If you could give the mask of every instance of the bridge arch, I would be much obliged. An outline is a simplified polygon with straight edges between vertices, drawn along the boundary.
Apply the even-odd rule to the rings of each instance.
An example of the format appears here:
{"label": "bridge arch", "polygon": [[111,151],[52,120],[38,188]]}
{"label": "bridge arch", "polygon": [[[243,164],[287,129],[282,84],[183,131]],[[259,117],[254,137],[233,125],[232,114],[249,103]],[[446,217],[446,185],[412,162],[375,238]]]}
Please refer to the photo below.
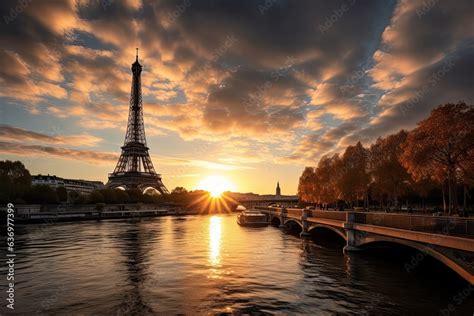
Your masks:
{"label": "bridge arch", "polygon": [[287,219],[283,221],[283,222],[286,228],[289,232],[298,233],[302,232],[303,230],[303,228],[302,223],[296,220],[292,219]]}
{"label": "bridge arch", "polygon": [[297,224],[302,230],[303,228],[302,223],[299,221],[294,219],[288,218],[290,219],[284,219],[283,224],[286,225],[288,224],[291,225]]}
{"label": "bridge arch", "polygon": [[276,216],[275,216],[271,218],[270,223],[274,226],[279,227],[281,224],[280,218]]}
{"label": "bridge arch", "polygon": [[345,241],[347,241],[347,237],[345,233],[342,231],[334,227],[328,225],[324,225],[320,224],[321,225],[313,225],[309,228],[308,232],[311,234],[313,234],[319,231],[324,230],[333,232],[343,239]]}
{"label": "bridge arch", "polygon": [[451,269],[463,278],[468,281],[472,284],[474,284],[474,276],[470,274],[467,270],[455,261],[449,257],[442,253],[424,244],[417,242],[401,239],[377,235],[371,235],[363,237],[358,243],[358,247],[362,247],[366,246],[380,242],[396,244],[402,245],[419,251],[423,254],[429,255]]}

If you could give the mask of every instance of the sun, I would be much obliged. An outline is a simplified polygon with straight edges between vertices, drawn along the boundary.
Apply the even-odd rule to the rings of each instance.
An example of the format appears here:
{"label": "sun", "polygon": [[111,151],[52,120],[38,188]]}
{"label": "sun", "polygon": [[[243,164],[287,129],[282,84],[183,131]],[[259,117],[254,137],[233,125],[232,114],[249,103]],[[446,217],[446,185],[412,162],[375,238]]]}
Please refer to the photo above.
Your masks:
{"label": "sun", "polygon": [[200,181],[197,187],[199,189],[207,191],[210,193],[211,197],[217,198],[220,197],[223,192],[228,191],[235,191],[235,185],[225,177],[218,175],[212,175],[207,177]]}

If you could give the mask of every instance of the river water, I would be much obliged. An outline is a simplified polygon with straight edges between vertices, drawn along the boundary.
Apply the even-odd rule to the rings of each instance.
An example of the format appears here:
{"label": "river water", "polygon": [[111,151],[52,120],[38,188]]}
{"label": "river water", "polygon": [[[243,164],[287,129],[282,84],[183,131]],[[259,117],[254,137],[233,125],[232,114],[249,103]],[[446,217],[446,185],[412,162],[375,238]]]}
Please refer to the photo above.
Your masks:
{"label": "river water", "polygon": [[[119,220],[29,225],[16,227],[16,291],[15,312],[27,315],[53,314],[76,315],[231,314],[304,314],[319,315],[346,314],[391,315],[409,314],[430,315],[447,314],[448,308],[452,311],[450,315],[473,315],[474,307],[473,294],[466,298],[474,289],[440,264],[430,268],[428,272],[406,272],[402,261],[395,258],[361,253],[343,255],[341,248],[316,245],[313,241],[302,240],[275,227],[257,228],[245,228],[237,225],[235,214],[176,217],[162,217],[136,221]],[[2,302],[1,314],[6,311]]]}

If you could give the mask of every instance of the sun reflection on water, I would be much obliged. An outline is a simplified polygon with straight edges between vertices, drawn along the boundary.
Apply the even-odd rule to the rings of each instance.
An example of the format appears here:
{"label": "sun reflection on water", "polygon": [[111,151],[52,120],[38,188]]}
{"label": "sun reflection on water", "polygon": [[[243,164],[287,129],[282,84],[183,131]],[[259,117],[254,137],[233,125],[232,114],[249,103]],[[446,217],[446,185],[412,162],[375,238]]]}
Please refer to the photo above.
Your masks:
{"label": "sun reflection on water", "polygon": [[214,266],[218,265],[220,262],[220,256],[221,234],[221,218],[217,216],[213,216],[210,218],[209,233],[209,260],[211,265]]}

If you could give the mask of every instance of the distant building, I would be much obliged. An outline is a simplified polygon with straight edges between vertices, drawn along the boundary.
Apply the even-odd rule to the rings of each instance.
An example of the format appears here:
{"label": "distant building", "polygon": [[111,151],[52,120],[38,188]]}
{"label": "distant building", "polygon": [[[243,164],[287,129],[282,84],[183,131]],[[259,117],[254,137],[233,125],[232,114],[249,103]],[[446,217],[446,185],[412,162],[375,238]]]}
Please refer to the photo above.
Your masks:
{"label": "distant building", "polygon": [[42,175],[40,174],[32,176],[32,185],[47,185],[55,189],[60,187],[64,187],[68,192],[72,191],[76,192],[80,194],[90,194],[93,190],[104,189],[104,184],[99,181],[91,181],[79,179],[66,179],[58,177],[54,175]]}
{"label": "distant building", "polygon": [[260,196],[260,195],[253,193],[248,193],[230,192],[226,192],[225,195],[237,201],[241,201],[254,200],[258,199]]}
{"label": "distant building", "polygon": [[226,195],[236,201],[242,203],[247,203],[247,207],[249,202],[256,202],[258,204],[265,205],[269,203],[276,203],[280,205],[291,206],[298,204],[298,195],[281,195],[281,189],[278,180],[276,188],[275,194],[266,194],[262,195],[253,193],[247,193],[227,192]]}

